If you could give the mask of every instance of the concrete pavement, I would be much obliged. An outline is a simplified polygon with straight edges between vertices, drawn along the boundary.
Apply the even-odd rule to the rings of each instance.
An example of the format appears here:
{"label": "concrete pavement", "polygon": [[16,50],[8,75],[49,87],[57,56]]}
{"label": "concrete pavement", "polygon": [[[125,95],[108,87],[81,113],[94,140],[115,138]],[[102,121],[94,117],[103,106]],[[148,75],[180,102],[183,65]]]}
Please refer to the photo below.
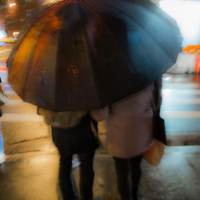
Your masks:
{"label": "concrete pavement", "polygon": [[[200,192],[200,146],[190,146],[184,147],[167,147],[161,164],[156,167],[152,167],[145,161],[143,161],[143,173],[139,191],[141,200],[199,200]],[[54,151],[43,151],[6,156],[6,161],[0,166],[0,200],[62,200],[58,185],[58,167],[59,157],[55,149]],[[120,199],[117,189],[115,171],[113,161],[110,155],[97,153],[95,156],[94,167],[95,171],[94,192],[94,196],[100,195],[103,200],[120,200]],[[78,177],[79,173],[78,167],[73,171],[76,183],[78,186],[79,179]]]}
{"label": "concrete pavement", "polygon": [[[200,193],[200,145],[199,147],[200,120],[198,112],[200,111],[200,85],[198,76],[186,75],[165,75],[163,79],[164,83],[163,90],[164,94],[162,110],[162,115],[165,119],[167,131],[167,137],[170,145],[165,150],[165,154],[161,163],[156,168],[143,161],[143,173],[140,185],[140,194],[141,200],[195,200],[199,199]],[[51,139],[51,134],[48,126],[46,126],[42,118],[36,114],[36,107],[23,102],[8,85],[5,85],[9,101],[3,108],[4,114],[1,119],[2,125],[2,131],[4,139],[4,150],[6,154],[6,160],[0,167],[0,200],[62,200],[57,181],[59,156],[55,147]],[[94,196],[100,195],[103,200],[120,200],[117,189],[115,171],[112,158],[107,154],[105,149],[98,149],[96,153],[94,165],[95,171]],[[104,144],[105,136],[103,130],[103,122],[100,125],[100,138]],[[78,166],[73,172],[77,186],[79,181],[78,175],[79,171]]]}
{"label": "concrete pavement", "polygon": [[11,155],[6,157],[6,161],[1,165],[0,170],[0,199],[3,200],[56,200],[60,198],[58,198],[57,185],[58,161],[58,155],[55,153],[38,152],[36,153],[28,153],[17,155]]}

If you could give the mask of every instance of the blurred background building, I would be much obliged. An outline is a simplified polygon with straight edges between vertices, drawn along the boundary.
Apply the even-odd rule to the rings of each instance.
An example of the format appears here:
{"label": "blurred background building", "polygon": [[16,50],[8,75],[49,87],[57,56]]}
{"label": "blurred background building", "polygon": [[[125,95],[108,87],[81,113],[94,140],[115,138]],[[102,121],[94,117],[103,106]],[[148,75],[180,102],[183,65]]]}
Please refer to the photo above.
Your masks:
{"label": "blurred background building", "polygon": [[[184,48],[190,45],[196,45],[200,44],[200,0],[150,0],[156,4],[167,13],[174,18],[178,25],[180,29],[184,39],[182,47]],[[27,19],[36,8],[40,5],[45,2],[51,2],[54,0],[0,0],[0,30],[5,30],[8,37],[16,37],[18,32],[19,32]]]}
{"label": "blurred background building", "polygon": [[199,45],[200,43],[200,0],[160,0],[159,3],[160,8],[161,8],[173,18],[177,22],[178,26],[179,27],[183,37],[183,42],[182,47],[184,48],[188,46],[189,45]]}
{"label": "blurred background building", "polygon": [[27,19],[40,4],[44,2],[44,0],[0,0],[0,30],[4,30],[7,34],[8,37],[17,37],[17,35],[21,29]]}

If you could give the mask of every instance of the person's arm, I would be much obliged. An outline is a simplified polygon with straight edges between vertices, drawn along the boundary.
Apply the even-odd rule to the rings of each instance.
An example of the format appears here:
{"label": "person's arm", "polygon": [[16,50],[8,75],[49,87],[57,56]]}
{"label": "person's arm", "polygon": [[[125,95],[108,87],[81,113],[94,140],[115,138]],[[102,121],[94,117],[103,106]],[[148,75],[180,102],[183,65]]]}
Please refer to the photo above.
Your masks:
{"label": "person's arm", "polygon": [[101,121],[109,119],[109,107],[108,106],[102,109],[98,109],[92,110],[90,112],[91,117],[96,121]]}

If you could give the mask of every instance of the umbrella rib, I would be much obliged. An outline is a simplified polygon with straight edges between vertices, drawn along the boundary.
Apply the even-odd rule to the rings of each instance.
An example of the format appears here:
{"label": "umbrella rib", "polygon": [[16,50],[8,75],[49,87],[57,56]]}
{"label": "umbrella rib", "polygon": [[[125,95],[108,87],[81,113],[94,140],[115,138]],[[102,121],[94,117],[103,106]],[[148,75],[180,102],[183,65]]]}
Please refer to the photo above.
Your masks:
{"label": "umbrella rib", "polygon": [[[69,10],[71,6],[72,5],[68,3],[71,2],[73,2],[75,0],[71,0],[67,2],[66,0],[67,3],[65,4],[69,4],[69,5],[66,11],[64,12],[63,10],[63,15],[65,18],[65,15],[69,14],[67,13]],[[58,59],[57,60],[55,66],[56,70],[58,68],[56,67],[58,62]],[[59,50],[57,50],[57,53],[56,58],[58,58],[58,56],[59,52],[58,54]],[[57,81],[55,81],[55,91],[57,87],[56,85]],[[60,40],[60,36],[58,39],[58,44]],[[56,104],[53,105],[55,105],[54,110],[56,110]],[[56,99],[54,99],[55,103],[56,101]],[[55,97],[56,98],[56,94]],[[56,80],[56,77],[55,78]]]}
{"label": "umbrella rib", "polygon": [[[140,24],[131,17],[126,13],[124,11],[120,10],[116,7],[110,4],[106,3],[104,3],[116,9],[122,13],[124,14],[131,19],[136,23],[137,23],[140,28],[141,26],[141,28],[146,34],[147,35],[152,39],[153,42],[157,44],[158,48],[159,46],[161,50],[162,48],[162,52],[164,50],[162,46],[161,48],[160,45],[154,40],[153,39],[149,34],[147,34],[147,33]],[[167,54],[165,53],[170,60],[172,60],[168,54],[167,52]],[[138,5],[140,6],[139,3]]]}
{"label": "umbrella rib", "polygon": [[[99,105],[100,105],[100,101],[99,98],[100,100],[99,96],[100,97],[99,92],[97,92],[99,90],[95,90],[96,92],[96,96],[98,96],[97,100],[98,100]],[[93,80],[94,83],[97,82],[97,80],[96,82],[94,76],[91,76]],[[90,57],[88,53],[88,51],[85,51],[88,58]],[[93,69],[93,68],[94,67],[91,67],[92,75],[94,70]],[[87,49],[87,46],[84,42],[84,47]],[[90,66],[92,66],[92,65],[90,61],[89,65],[90,63]],[[94,84],[95,86],[98,84]],[[84,37],[83,40],[84,41]],[[89,58],[88,60],[90,60]],[[83,36],[82,35],[82,37],[83,37]]]}
{"label": "umbrella rib", "polygon": [[[87,6],[91,8],[91,10],[92,10],[98,15],[101,20],[105,25],[106,26],[108,31],[112,37],[116,42],[117,45],[118,43],[118,46],[121,50],[122,52],[125,56],[131,65],[132,67],[132,64],[130,60],[119,44],[118,41],[109,29],[109,28],[102,18],[100,16],[97,11],[96,11],[87,3],[83,0],[82,0]],[[133,67],[132,69],[136,72],[136,71]]]}
{"label": "umbrella rib", "polygon": [[[47,22],[41,31],[39,36],[38,37],[38,41],[43,31],[44,29],[45,31],[45,29],[51,22],[52,18],[56,17],[54,15],[48,20],[48,24]],[[38,45],[38,43],[37,43],[33,52],[31,60],[32,60],[33,56]],[[29,74],[28,72],[26,78],[25,82],[27,82]],[[25,93],[25,86],[22,94],[23,94],[24,97]],[[56,8],[58,9],[62,6],[61,5]],[[30,69],[30,66],[29,67]]]}
{"label": "umbrella rib", "polygon": [[[41,20],[39,19],[41,18],[37,19],[33,19],[39,15],[37,14],[41,12],[42,9],[42,15],[43,13],[42,17],[44,15],[43,12],[45,12],[52,4],[49,3],[48,5],[44,5],[40,8],[37,9],[31,16],[27,21],[25,25],[20,32],[20,36],[19,34],[17,41],[15,43],[10,55],[8,59],[8,64],[9,62],[8,66],[12,66],[14,59],[16,55],[16,53],[20,47],[22,42],[32,27],[32,23],[30,23],[31,20],[35,20],[34,24],[38,22],[37,21]],[[49,9],[51,10],[54,8]],[[11,54],[15,53],[14,54],[14,55]]]}
{"label": "umbrella rib", "polygon": [[[162,51],[164,50],[162,46],[161,48],[159,44],[158,46],[158,43],[154,40],[153,39],[149,34],[147,34],[147,32],[143,29],[141,25],[131,17],[124,12],[125,11],[120,10],[116,7],[106,2],[104,2],[104,4],[109,5],[111,7],[112,7],[120,12],[124,14],[134,21],[134,22],[138,24],[139,28],[140,26],[141,28],[144,32],[144,33],[150,37],[155,44],[157,44],[157,45]],[[104,23],[106,26],[108,30],[111,34],[112,36],[115,40],[116,42],[117,40],[114,36],[110,31],[108,27],[101,17],[100,16],[97,11],[96,11],[87,3],[83,0],[83,3],[84,1],[86,5],[87,4],[99,17]],[[131,64],[132,65],[131,61],[130,60],[123,50],[122,51],[127,58]],[[168,53],[166,54],[168,58],[172,61],[171,56],[170,58],[170,54],[169,56]],[[118,46],[121,48],[119,44]]]}

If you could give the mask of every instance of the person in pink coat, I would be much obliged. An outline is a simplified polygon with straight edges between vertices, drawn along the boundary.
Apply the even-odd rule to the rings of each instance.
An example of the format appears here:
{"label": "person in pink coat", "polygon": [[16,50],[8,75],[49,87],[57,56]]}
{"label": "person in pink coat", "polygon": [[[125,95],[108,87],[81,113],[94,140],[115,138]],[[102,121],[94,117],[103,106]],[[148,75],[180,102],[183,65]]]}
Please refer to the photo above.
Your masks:
{"label": "person in pink coat", "polygon": [[[115,103],[110,106],[100,110],[95,110],[91,111],[92,116],[96,121],[106,120],[106,134],[107,138],[106,143],[108,153],[112,155],[114,160],[117,175],[117,179],[118,189],[122,200],[138,200],[138,187],[140,179],[142,173],[141,164],[143,154],[150,148],[153,142],[152,126],[153,112],[155,110],[160,109],[161,102],[162,98],[161,94],[162,82],[162,77],[150,85],[141,91],[124,99]],[[155,84],[159,94],[157,101],[157,106],[155,103],[154,98]]]}

